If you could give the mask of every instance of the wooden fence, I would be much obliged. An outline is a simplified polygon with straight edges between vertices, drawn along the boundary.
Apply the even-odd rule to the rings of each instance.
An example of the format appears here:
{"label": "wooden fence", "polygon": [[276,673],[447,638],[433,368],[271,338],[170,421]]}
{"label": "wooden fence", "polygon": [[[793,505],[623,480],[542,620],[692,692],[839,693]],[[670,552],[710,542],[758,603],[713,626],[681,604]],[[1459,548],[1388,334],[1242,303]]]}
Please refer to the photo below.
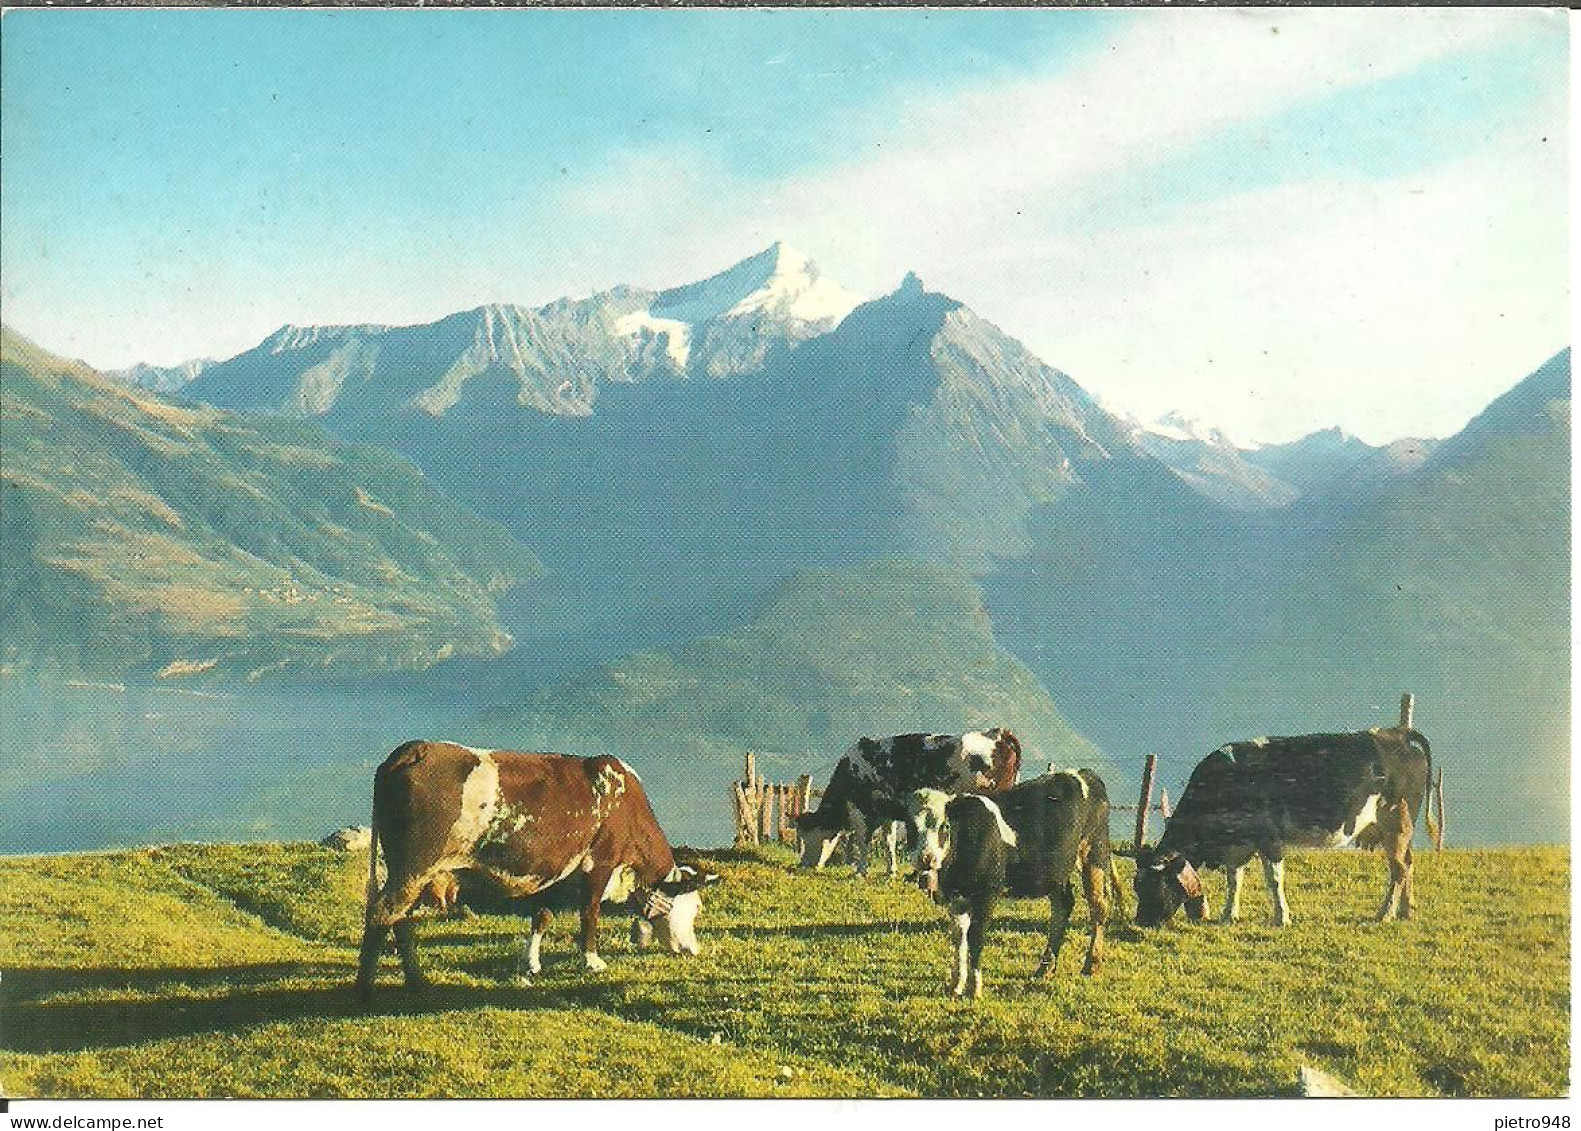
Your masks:
{"label": "wooden fence", "polygon": [[796,817],[810,810],[821,792],[813,788],[811,775],[803,774],[793,783],[772,783],[757,772],[755,754],[749,751],[745,756],[743,779],[732,783],[731,794],[735,825],[735,846],[758,845],[777,840],[782,843],[797,844]]}

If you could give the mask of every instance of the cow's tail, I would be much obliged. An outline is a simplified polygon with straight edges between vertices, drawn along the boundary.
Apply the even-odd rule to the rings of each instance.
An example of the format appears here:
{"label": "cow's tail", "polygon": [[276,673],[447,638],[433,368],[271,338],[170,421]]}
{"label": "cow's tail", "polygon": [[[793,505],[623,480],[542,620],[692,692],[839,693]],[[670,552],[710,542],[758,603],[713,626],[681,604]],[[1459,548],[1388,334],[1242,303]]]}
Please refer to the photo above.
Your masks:
{"label": "cow's tail", "polygon": [[380,885],[378,879],[379,838],[377,816],[377,805],[375,804],[370,823],[369,870],[366,892],[366,919],[371,921],[375,913],[380,895]]}
{"label": "cow's tail", "polygon": [[1434,780],[1432,768],[1432,754],[1430,745],[1424,735],[1413,729],[1409,729],[1404,733],[1408,744],[1420,749],[1426,760],[1426,782],[1423,796],[1422,817],[1426,825],[1429,838],[1436,844],[1438,839],[1438,829],[1433,814],[1432,796],[1434,789]]}

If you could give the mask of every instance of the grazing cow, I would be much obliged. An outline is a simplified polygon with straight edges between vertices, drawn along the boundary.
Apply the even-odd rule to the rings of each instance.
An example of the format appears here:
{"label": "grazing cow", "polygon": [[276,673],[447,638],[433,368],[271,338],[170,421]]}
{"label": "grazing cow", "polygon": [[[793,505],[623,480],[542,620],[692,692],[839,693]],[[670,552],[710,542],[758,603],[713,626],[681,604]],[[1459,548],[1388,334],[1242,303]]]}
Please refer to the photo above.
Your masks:
{"label": "grazing cow", "polygon": [[1282,878],[1285,847],[1383,847],[1391,875],[1377,919],[1408,918],[1412,910],[1412,818],[1426,793],[1431,775],[1431,750],[1425,736],[1409,728],[1374,728],[1363,732],[1263,738],[1229,744],[1211,753],[1196,766],[1157,846],[1136,853],[1137,924],[1146,927],[1164,923],[1182,903],[1189,918],[1202,921],[1208,912],[1195,868],[1223,868],[1228,885],[1222,922],[1237,919],[1243,870],[1254,854],[1260,856],[1274,908],[1273,923],[1281,927],[1291,921]]}
{"label": "grazing cow", "polygon": [[1103,927],[1109,913],[1109,886],[1120,896],[1110,852],[1109,805],[1105,785],[1097,773],[1086,769],[1053,772],[990,797],[972,793],[953,797],[935,789],[914,792],[910,805],[920,844],[917,862],[919,886],[953,916],[955,954],[950,993],[978,997],[982,987],[981,953],[996,898],[1003,893],[1015,898],[1049,898],[1051,915],[1047,945],[1033,977],[1045,978],[1055,965],[1066,935],[1075,898],[1069,876],[1078,869],[1091,919],[1089,944],[1082,972],[1089,976],[1099,969],[1103,956]]}
{"label": "grazing cow", "polygon": [[907,799],[914,790],[928,788],[954,793],[976,790],[995,793],[1014,784],[1019,772],[1021,753],[1020,741],[1006,728],[957,735],[909,734],[882,739],[861,738],[852,745],[837,763],[816,811],[798,816],[795,823],[803,842],[802,867],[821,869],[840,845],[845,844],[859,875],[866,875],[869,837],[877,831],[885,831],[891,877],[899,872],[897,823],[907,822]]}
{"label": "grazing cow", "polygon": [[[357,987],[368,995],[386,937],[393,929],[408,988],[425,984],[416,953],[412,914],[423,897],[485,890],[532,916],[532,933],[521,960],[525,974],[540,972],[539,948],[551,907],[569,897],[580,909],[583,958],[589,971],[606,968],[595,947],[601,902],[629,904],[643,926],[677,954],[698,953],[694,926],[703,888],[720,877],[678,865],[634,771],[617,758],[478,750],[451,743],[418,741],[398,746],[377,770],[374,783],[373,842],[366,917]],[[377,881],[377,856],[382,844],[388,874],[381,891]]]}

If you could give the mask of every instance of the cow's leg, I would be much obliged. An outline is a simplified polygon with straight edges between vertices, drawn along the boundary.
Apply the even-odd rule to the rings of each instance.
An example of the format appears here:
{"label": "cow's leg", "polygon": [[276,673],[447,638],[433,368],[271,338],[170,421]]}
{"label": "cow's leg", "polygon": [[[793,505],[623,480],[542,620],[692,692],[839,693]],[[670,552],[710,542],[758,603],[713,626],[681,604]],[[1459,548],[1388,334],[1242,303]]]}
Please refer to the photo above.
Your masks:
{"label": "cow's leg", "polygon": [[515,979],[519,983],[525,983],[541,972],[541,948],[542,940],[552,918],[552,914],[548,909],[540,907],[532,911],[530,933],[519,959]]}
{"label": "cow's leg", "polygon": [[898,851],[902,825],[898,822],[887,822],[885,840],[888,856],[888,876],[893,880],[899,873],[899,860]]}
{"label": "cow's leg", "polygon": [[968,907],[964,906],[952,906],[952,944],[953,948],[950,992],[953,997],[962,997],[966,992],[970,974],[968,936],[972,920],[972,915]]}
{"label": "cow's leg", "polygon": [[597,953],[597,934],[602,896],[613,874],[613,868],[599,867],[587,875],[588,888],[581,914],[581,935],[584,963],[588,972],[598,973],[607,969],[607,964]]}
{"label": "cow's leg", "polygon": [[410,990],[420,990],[426,988],[429,983],[421,968],[417,953],[415,937],[415,922],[410,918],[403,918],[393,925],[394,936],[404,975],[406,988]]}
{"label": "cow's leg", "polygon": [[1273,925],[1280,927],[1290,925],[1291,917],[1285,894],[1283,860],[1263,857],[1263,870],[1265,880],[1273,907]]}
{"label": "cow's leg", "polygon": [[1225,865],[1224,870],[1226,881],[1226,899],[1220,922],[1226,924],[1233,923],[1238,920],[1241,884],[1244,876],[1245,864],[1238,866]]}
{"label": "cow's leg", "polygon": [[1095,861],[1090,853],[1083,856],[1080,863],[1082,873],[1084,896],[1088,906],[1091,923],[1088,952],[1082,968],[1083,975],[1092,975],[1101,968],[1104,955],[1104,927],[1110,911],[1108,892],[1108,875],[1109,863]]}
{"label": "cow's leg", "polygon": [[1072,886],[1068,883],[1049,893],[1050,919],[1046,948],[1033,975],[1034,980],[1044,978],[1054,969],[1068,929],[1069,920],[1075,901]]}
{"label": "cow's leg", "polygon": [[864,879],[868,876],[870,849],[870,834],[864,829],[859,834],[853,833],[849,843],[856,875]]}
{"label": "cow's leg", "polygon": [[[359,956],[359,971],[356,985],[359,995],[365,998],[371,995],[378,964],[391,930],[395,928],[397,944],[400,948],[403,931],[397,924],[406,923],[405,935],[411,947],[411,923],[407,917],[427,886],[427,880],[421,876],[407,876],[403,881],[393,869],[382,890],[367,908],[364,933]],[[408,970],[407,981],[409,986],[413,983],[404,953],[401,961]],[[417,980],[420,985],[423,977],[419,969]]]}
{"label": "cow's leg", "polygon": [[356,983],[357,995],[365,999],[371,996],[378,964],[391,928],[370,915],[366,922],[359,955],[359,970]]}
{"label": "cow's leg", "polygon": [[1385,807],[1379,819],[1389,871],[1389,883],[1378,917],[1379,921],[1386,921],[1396,917],[1409,918],[1411,911],[1411,886],[1412,858],[1410,842],[1414,829],[1407,800],[1403,798]]}
{"label": "cow's leg", "polygon": [[970,967],[970,974],[967,995],[974,999],[980,996],[983,982],[981,964],[981,958],[987,929],[992,911],[992,895],[979,899],[973,908],[971,918],[965,933],[968,960]]}

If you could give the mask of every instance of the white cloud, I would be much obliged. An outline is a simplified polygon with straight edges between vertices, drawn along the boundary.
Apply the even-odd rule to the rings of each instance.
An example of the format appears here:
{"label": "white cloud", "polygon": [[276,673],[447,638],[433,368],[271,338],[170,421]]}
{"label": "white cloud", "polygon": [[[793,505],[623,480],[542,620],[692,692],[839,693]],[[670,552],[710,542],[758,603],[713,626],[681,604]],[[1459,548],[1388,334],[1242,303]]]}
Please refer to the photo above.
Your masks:
{"label": "white cloud", "polygon": [[591,256],[623,275],[652,262],[677,268],[669,282],[712,269],[780,235],[803,247],[846,283],[876,294],[908,269],[969,303],[1102,394],[1126,408],[1186,407],[1243,436],[1276,438],[1336,422],[1368,438],[1427,428],[1447,431],[1565,340],[1565,130],[1560,91],[1545,115],[1453,165],[1395,179],[1295,182],[1142,219],[1116,205],[1117,188],[1239,123],[1260,121],[1309,101],[1412,72],[1428,62],[1566,32],[1563,14],[1489,10],[1261,11],[1150,11],[1057,73],[886,106],[887,120],[852,124],[874,139],[871,157],[764,188],[741,180],[697,149],[634,153],[562,201],[570,214],[598,226]]}

